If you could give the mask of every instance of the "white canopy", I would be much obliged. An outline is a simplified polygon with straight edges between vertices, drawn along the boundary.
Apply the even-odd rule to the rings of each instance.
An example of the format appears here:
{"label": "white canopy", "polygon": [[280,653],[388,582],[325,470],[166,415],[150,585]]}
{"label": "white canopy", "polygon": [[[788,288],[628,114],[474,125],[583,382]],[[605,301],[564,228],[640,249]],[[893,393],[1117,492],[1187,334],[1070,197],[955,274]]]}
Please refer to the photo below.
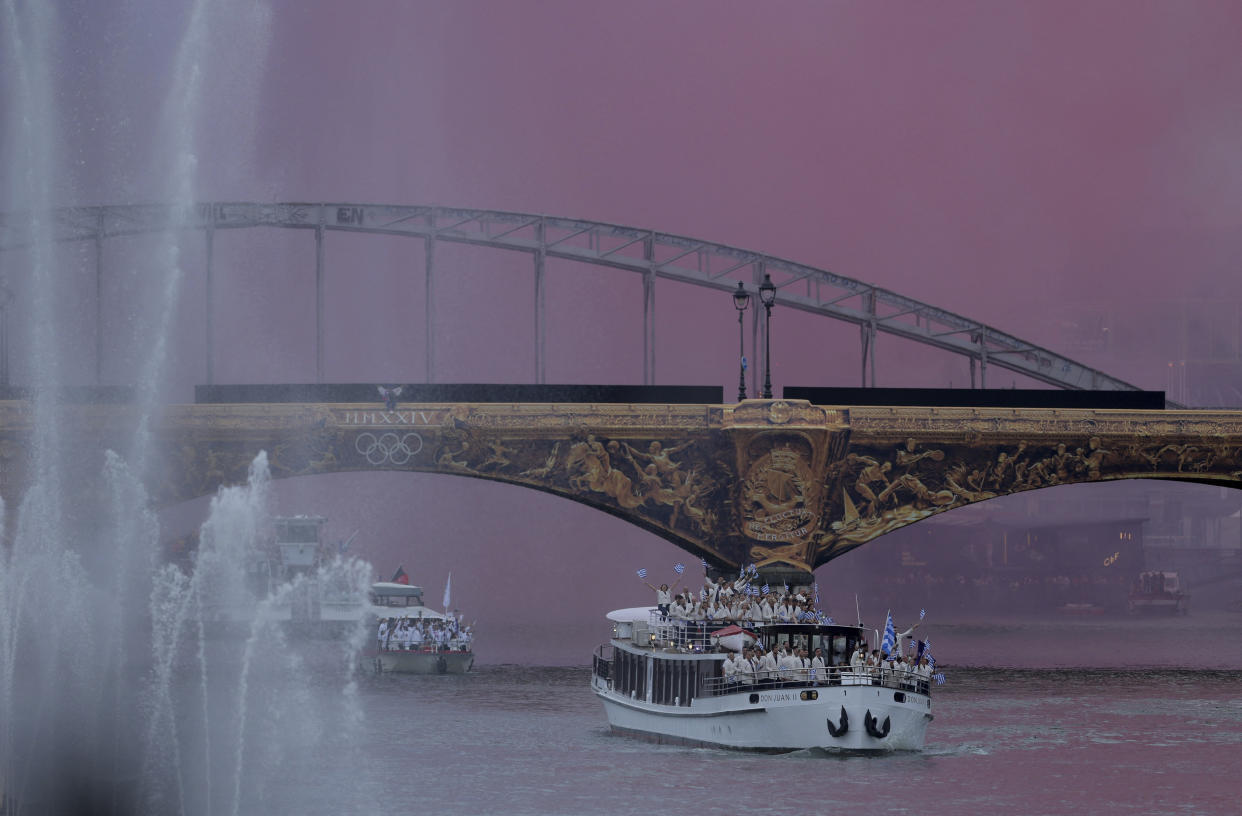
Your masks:
{"label": "white canopy", "polygon": [[612,611],[607,614],[607,619],[614,622],[624,623],[629,622],[645,622],[649,620],[651,614],[657,611],[656,607],[653,606],[649,607],[638,607],[622,609]]}

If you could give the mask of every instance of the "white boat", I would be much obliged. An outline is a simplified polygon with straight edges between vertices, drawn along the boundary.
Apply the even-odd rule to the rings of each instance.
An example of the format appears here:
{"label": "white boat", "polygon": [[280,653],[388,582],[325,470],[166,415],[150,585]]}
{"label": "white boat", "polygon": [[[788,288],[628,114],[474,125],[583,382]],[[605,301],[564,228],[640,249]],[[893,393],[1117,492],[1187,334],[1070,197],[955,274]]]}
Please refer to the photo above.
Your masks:
{"label": "white boat", "polygon": [[1148,571],[1140,574],[1136,579],[1128,598],[1128,608],[1131,613],[1163,615],[1184,615],[1188,613],[1189,605],[1189,596],[1177,572],[1165,571]]}
{"label": "white boat", "polygon": [[823,669],[787,669],[780,676],[743,683],[727,680],[722,665],[728,653],[712,650],[712,624],[672,621],[652,608],[642,607],[609,612],[613,628],[612,639],[595,653],[591,686],[603,704],[612,731],[656,742],[770,752],[816,749],[850,752],[917,751],[923,748],[927,726],[933,718],[928,676],[909,670],[851,668],[847,660],[857,645],[867,643],[863,627],[810,623],[755,624],[750,627],[765,646],[783,644],[821,651],[828,665]]}
{"label": "white boat", "polygon": [[[377,637],[363,654],[364,663],[380,673],[388,672],[418,674],[464,674],[473,667],[474,656],[470,639],[459,632],[456,618],[424,605],[422,587],[397,582],[378,582],[371,585],[369,621],[373,631],[379,633],[379,621],[387,621],[384,638]],[[414,642],[400,640],[390,635],[399,621],[419,625],[421,637]],[[445,634],[438,642],[433,634],[439,630]]]}
{"label": "white boat", "polygon": [[347,635],[367,612],[367,602],[351,580],[336,580],[343,577],[328,570],[334,553],[322,540],[325,517],[300,515],[274,518],[273,524],[274,535],[243,555],[240,561],[240,580],[234,583],[223,582],[227,591],[203,603],[205,622],[213,632],[247,634],[256,620],[262,618],[280,623],[291,635],[306,637],[341,637]]}

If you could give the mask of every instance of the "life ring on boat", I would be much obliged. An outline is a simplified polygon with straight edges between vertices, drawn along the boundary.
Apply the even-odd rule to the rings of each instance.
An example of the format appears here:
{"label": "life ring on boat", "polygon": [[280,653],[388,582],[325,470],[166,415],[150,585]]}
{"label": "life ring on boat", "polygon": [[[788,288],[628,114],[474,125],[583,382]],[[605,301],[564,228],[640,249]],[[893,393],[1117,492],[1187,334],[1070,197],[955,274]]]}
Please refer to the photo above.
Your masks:
{"label": "life ring on boat", "polygon": [[864,722],[864,726],[868,734],[877,739],[883,739],[890,733],[891,719],[887,715],[883,723],[880,727],[877,720],[868,709],[865,715]]}
{"label": "life ring on boat", "polygon": [[827,727],[832,737],[839,738],[847,733],[849,725],[848,714],[842,705],[840,712],[840,717],[837,725],[834,725],[831,719],[827,719]]}
{"label": "life ring on boat", "polygon": [[436,662],[436,670],[438,674],[446,674],[448,668],[446,658],[443,656],[438,656]]}

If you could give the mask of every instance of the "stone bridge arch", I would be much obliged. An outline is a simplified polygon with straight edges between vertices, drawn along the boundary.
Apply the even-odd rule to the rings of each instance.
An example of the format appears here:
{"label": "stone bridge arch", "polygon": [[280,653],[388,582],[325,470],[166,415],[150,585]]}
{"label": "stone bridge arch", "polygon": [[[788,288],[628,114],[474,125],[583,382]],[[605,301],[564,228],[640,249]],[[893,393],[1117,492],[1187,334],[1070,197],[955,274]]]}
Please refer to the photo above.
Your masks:
{"label": "stone bridge arch", "polygon": [[[657,404],[448,403],[398,404],[392,411],[376,405],[328,403],[210,404],[171,406],[158,426],[156,466],[150,483],[154,501],[167,505],[214,492],[222,485],[243,482],[257,452],[267,450],[273,478],[338,472],[383,470],[440,473],[505,482],[559,495],[617,516],[660,536],[724,572],[754,562],[765,575],[794,579],[877,537],[934,515],[996,497],[1056,485],[1138,478],[1186,481],[1242,487],[1242,412],[831,406],[793,400],[749,400],[734,404]],[[120,421],[124,406],[84,406],[77,429],[105,443]],[[0,440],[10,451],[24,444],[19,412],[5,411]]]}
{"label": "stone bridge arch", "polygon": [[391,470],[450,474],[506,482],[562,496],[627,520],[726,570],[753,562],[765,571],[803,574],[883,534],[943,512],[1003,495],[1065,484],[1145,477],[1242,487],[1242,412],[821,406],[790,400],[750,400],[731,405],[531,404],[510,403],[402,404],[393,411],[370,405],[328,404],[175,407],[165,426],[171,456],[158,498],[165,501],[185,499],[243,479],[250,461],[260,448],[268,451],[274,477],[345,471]]}

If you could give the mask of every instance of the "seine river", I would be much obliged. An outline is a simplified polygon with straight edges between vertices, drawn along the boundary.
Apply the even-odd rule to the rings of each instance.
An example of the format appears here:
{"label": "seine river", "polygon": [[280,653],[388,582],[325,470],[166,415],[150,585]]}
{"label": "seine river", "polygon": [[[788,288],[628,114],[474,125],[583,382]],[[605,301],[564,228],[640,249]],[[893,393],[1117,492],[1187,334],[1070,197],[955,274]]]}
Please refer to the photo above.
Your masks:
{"label": "seine river", "polygon": [[[481,666],[466,677],[369,676],[358,679],[355,727],[332,731],[271,769],[258,804],[275,812],[306,814],[377,813],[493,814],[814,814],[841,812],[936,814],[1234,814],[1242,812],[1242,674],[1238,665],[1237,615],[1219,615],[1197,628],[1192,618],[1174,622],[1095,621],[1067,623],[1089,635],[1068,638],[1071,646],[1092,648],[1080,656],[1050,640],[1060,623],[942,625],[940,659],[949,681],[934,691],[935,718],[922,753],[881,756],[837,756],[814,751],[775,756],[654,745],[609,734],[602,707],[589,690],[586,667]],[[1133,660],[1135,665],[1104,668],[996,668],[983,666],[988,656],[1012,664],[1033,651],[1062,664],[1084,663],[1086,657]],[[1188,655],[1213,651],[1202,642],[1212,635],[1225,668],[1179,667],[1181,644],[1189,644]],[[956,644],[977,667],[953,667],[948,645]],[[1102,656],[1095,640],[1122,643]],[[339,694],[339,690],[318,687],[314,693]]]}

